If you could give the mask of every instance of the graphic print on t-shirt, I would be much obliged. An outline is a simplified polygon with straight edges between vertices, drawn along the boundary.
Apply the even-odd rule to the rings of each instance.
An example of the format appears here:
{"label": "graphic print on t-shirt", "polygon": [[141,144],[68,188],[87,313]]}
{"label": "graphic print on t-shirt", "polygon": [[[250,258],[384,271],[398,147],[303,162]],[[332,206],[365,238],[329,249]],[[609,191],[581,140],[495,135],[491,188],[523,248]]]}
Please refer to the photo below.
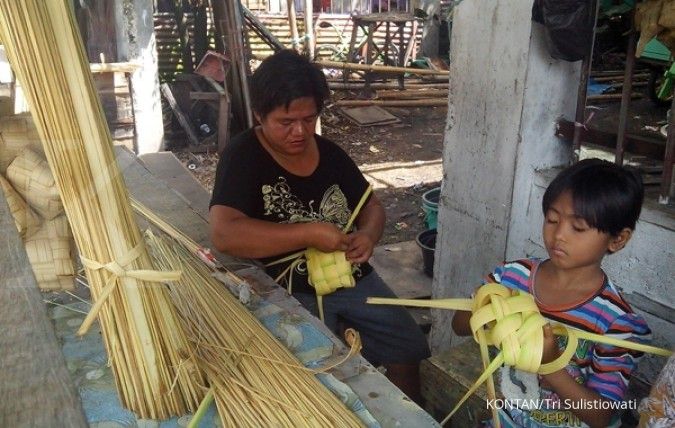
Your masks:
{"label": "graphic print on t-shirt", "polygon": [[351,214],[348,206],[346,197],[338,185],[332,185],[326,190],[318,207],[314,207],[314,200],[310,201],[307,206],[293,193],[285,178],[280,176],[275,184],[264,184],[261,189],[264,206],[264,215],[276,217],[276,222],[287,223],[303,223],[321,221],[335,224],[342,228],[346,225]]}

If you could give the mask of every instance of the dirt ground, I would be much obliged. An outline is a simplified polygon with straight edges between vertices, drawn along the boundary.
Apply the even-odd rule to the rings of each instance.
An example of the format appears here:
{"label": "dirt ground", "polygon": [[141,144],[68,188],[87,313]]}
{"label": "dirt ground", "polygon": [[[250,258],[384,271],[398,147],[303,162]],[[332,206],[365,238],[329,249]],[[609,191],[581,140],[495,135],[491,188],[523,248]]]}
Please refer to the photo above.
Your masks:
{"label": "dirt ground", "polygon": [[[423,193],[440,185],[442,174],[442,146],[447,110],[442,107],[386,108],[401,121],[397,124],[362,127],[357,125],[341,114],[339,107],[329,105],[322,114],[322,134],[342,147],[365,172],[369,180],[374,184],[375,192],[384,205],[387,217],[384,234],[380,245],[412,240],[425,229],[424,214],[421,207]],[[217,156],[213,154],[176,152],[177,157],[194,173],[196,177],[208,190],[212,189]]]}

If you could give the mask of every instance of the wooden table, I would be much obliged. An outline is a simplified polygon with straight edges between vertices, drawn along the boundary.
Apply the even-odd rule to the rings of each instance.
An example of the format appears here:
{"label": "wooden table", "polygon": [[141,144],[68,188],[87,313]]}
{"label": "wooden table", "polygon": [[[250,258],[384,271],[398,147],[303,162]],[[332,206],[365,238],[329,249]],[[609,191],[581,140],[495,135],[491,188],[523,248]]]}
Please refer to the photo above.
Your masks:
{"label": "wooden table", "polygon": [[[356,15],[351,17],[353,24],[349,50],[346,62],[356,62],[357,53],[362,47],[362,43],[358,43],[358,34],[360,29],[366,36],[364,60],[366,64],[373,64],[377,57],[382,56],[384,65],[394,65],[404,67],[411,55],[415,42],[415,37],[419,23],[412,14],[396,12],[398,13],[376,13],[364,15]],[[373,35],[384,25],[385,39],[382,45],[377,44]],[[408,22],[412,23],[411,36],[406,44],[404,30]],[[365,72],[365,87],[368,88],[372,79],[372,72]],[[404,75],[399,72],[398,77],[399,88],[404,89]],[[395,49],[396,60],[392,61],[389,56],[391,47]],[[345,72],[344,78],[345,84],[348,80],[349,73]]]}

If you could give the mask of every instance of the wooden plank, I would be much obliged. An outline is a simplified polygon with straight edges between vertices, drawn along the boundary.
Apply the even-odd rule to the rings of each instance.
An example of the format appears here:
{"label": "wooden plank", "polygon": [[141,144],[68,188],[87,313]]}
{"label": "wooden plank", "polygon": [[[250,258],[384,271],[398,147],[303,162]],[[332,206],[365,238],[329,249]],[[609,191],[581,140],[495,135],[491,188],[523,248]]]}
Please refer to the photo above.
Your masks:
{"label": "wooden plank", "polygon": [[[439,419],[445,418],[468,390],[482,372],[482,367],[478,346],[472,339],[468,339],[460,345],[440,354],[433,356],[426,360],[422,361],[420,369],[422,395],[427,401],[427,409]],[[490,419],[491,415],[486,405],[487,393],[484,383],[462,406],[446,426],[457,427],[463,427],[478,426],[480,421]]]}
{"label": "wooden plank", "polygon": [[448,99],[438,98],[430,98],[428,99],[395,100],[339,100],[334,103],[334,105],[341,106],[347,106],[351,107],[358,106],[368,106],[373,105],[393,107],[434,106],[447,107],[448,103]]}
{"label": "wooden plank", "polygon": [[132,73],[141,68],[142,66],[141,64],[132,62],[125,62],[121,63],[90,63],[90,69],[92,73],[100,73],[115,72]]}
{"label": "wooden plank", "polygon": [[231,106],[229,94],[226,87],[219,84],[213,79],[209,77],[205,77],[206,80],[211,87],[218,92],[219,96],[218,117],[218,129],[217,133],[218,139],[218,153],[222,153],[230,137],[230,122]]}
{"label": "wooden plank", "polygon": [[[210,246],[208,222],[208,202],[205,207],[203,203],[193,206],[191,201],[179,193],[170,188],[165,181],[154,176],[147,167],[140,163],[135,155],[123,147],[116,145],[115,150],[116,157],[128,188],[131,195],[143,204],[148,207],[165,220],[189,236],[200,245]],[[231,262],[233,258],[226,258]]]}
{"label": "wooden plank", "polygon": [[400,123],[399,119],[381,107],[375,106],[366,106],[364,107],[342,108],[340,109],[343,114],[360,126],[380,125],[396,123]]}
{"label": "wooden plank", "polygon": [[204,218],[208,218],[208,210],[210,199],[210,195],[206,189],[198,182],[190,172],[176,157],[172,152],[159,152],[155,153],[146,153],[137,157],[153,176],[161,180],[188,202],[189,206]]}
{"label": "wooden plank", "polygon": [[0,191],[0,232],[3,244],[0,253],[0,325],[4,328],[0,338],[0,427],[38,426],[87,427],[79,399],[65,365],[64,359],[47,314],[43,298],[39,290],[4,196]]}
{"label": "wooden plank", "polygon": [[168,84],[164,82],[161,86],[162,93],[169,104],[173,112],[177,118],[182,127],[186,133],[190,143],[197,145],[200,143],[190,123],[187,118],[178,105],[174,97]]}

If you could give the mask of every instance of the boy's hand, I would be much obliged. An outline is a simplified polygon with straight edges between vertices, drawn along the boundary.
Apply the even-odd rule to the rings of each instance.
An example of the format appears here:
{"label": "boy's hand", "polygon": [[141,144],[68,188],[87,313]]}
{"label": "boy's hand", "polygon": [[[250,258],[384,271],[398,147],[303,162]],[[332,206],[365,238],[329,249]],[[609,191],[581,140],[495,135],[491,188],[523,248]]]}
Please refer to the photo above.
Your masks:
{"label": "boy's hand", "polygon": [[552,330],[551,324],[547,324],[543,326],[544,342],[543,347],[542,364],[551,362],[558,358],[561,354],[560,350],[557,343],[556,337]]}

